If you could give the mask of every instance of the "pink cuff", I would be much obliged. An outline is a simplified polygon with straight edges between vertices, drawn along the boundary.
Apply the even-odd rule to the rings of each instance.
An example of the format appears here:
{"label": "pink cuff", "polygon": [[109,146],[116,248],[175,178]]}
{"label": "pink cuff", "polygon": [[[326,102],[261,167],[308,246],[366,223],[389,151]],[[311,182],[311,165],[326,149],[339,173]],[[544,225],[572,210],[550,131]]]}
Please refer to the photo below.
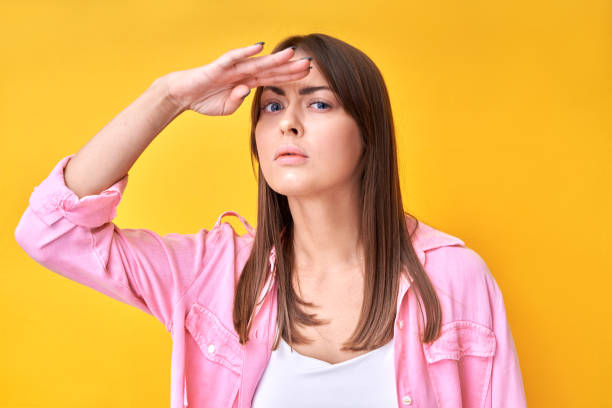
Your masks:
{"label": "pink cuff", "polygon": [[79,198],[75,193],[66,186],[64,176],[64,169],[68,162],[75,154],[72,154],[61,159],[55,166],[47,178],[35,188],[29,199],[31,209],[48,225],[55,223],[59,218],[64,217],[74,224],[90,228],[97,227],[113,220],[116,215],[116,210],[128,181],[128,174],[105,190],[96,195],[90,195]]}

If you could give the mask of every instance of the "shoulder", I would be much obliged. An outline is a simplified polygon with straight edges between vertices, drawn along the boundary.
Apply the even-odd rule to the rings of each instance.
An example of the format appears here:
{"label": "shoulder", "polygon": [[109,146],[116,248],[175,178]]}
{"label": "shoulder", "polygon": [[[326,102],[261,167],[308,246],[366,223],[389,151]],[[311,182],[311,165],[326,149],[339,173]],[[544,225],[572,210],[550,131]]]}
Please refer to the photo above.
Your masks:
{"label": "shoulder", "polygon": [[232,318],[235,290],[243,268],[249,257],[254,238],[248,228],[246,233],[242,232],[240,227],[236,227],[227,221],[222,222],[223,217],[229,214],[237,216],[241,221],[245,219],[232,211],[227,211],[220,214],[213,226],[203,229],[198,233],[204,236],[203,240],[197,241],[195,251],[200,261],[196,277],[192,280],[188,292],[182,301],[191,310],[198,309],[194,312],[201,316],[203,310],[208,316],[212,316],[229,330],[232,326]]}
{"label": "shoulder", "polygon": [[[244,217],[234,211],[223,211],[218,217],[214,225],[209,231],[209,241],[211,245],[223,247],[232,246],[237,251],[241,251],[246,249],[250,249],[253,243],[255,235],[255,228],[252,227]],[[229,215],[235,216],[244,228],[244,232],[237,229],[230,223],[222,219]]]}
{"label": "shoulder", "polygon": [[424,265],[426,271],[435,288],[443,310],[444,322],[456,320],[468,320],[477,322],[490,327],[492,323],[491,315],[499,289],[487,264],[480,254],[466,245],[464,241],[457,237],[423,223],[416,232],[421,234],[421,238],[415,242],[415,251],[420,244],[419,250],[423,252],[425,260]]}

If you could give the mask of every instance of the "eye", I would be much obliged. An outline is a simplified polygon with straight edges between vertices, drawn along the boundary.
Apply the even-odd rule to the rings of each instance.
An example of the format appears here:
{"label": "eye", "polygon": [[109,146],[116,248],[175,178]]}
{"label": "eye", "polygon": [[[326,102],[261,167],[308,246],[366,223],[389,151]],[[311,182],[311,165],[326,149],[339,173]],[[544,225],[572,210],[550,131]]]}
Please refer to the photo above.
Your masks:
{"label": "eye", "polygon": [[[319,104],[324,106],[325,107],[329,108],[331,107],[330,105],[326,103],[321,101],[316,101],[318,102],[313,102],[311,105]],[[323,107],[322,110],[324,109]]]}
{"label": "eye", "polygon": [[[269,105],[276,105],[280,106],[281,105],[277,102],[271,102],[264,104],[262,108],[260,109],[266,112],[270,112],[270,111],[266,109]],[[274,112],[278,110],[276,110],[271,111]]]}
{"label": "eye", "polygon": [[[280,103],[273,101],[274,102],[269,102],[264,104],[261,108],[262,111],[270,113],[275,112],[276,112],[282,109]],[[332,106],[322,101],[317,101],[310,104],[311,105],[318,105],[317,110],[328,110]],[[271,106],[271,110],[267,109],[269,107],[267,106]]]}

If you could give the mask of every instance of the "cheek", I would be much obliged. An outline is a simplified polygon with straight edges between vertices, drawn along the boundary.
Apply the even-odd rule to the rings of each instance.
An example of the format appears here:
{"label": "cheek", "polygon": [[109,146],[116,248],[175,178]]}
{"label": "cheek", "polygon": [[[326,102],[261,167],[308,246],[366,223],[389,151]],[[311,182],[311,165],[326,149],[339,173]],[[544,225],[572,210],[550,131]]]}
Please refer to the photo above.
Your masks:
{"label": "cheek", "polygon": [[266,131],[265,126],[261,125],[261,122],[258,122],[255,129],[255,141],[260,162],[267,162],[269,157],[271,157],[272,154],[269,149],[273,149],[270,138],[266,136],[267,132]]}
{"label": "cheek", "polygon": [[276,179],[278,176],[273,168],[274,166],[273,156],[276,148],[273,138],[267,130],[265,125],[262,126],[258,124],[255,129],[255,139],[258,155],[258,162],[266,182],[272,187],[277,183]]}
{"label": "cheek", "polygon": [[356,124],[349,123],[345,123],[327,131],[325,140],[321,140],[319,151],[324,160],[325,166],[331,168],[335,169],[339,172],[345,173],[352,171],[357,164],[361,155],[362,149],[362,144],[360,135]]}

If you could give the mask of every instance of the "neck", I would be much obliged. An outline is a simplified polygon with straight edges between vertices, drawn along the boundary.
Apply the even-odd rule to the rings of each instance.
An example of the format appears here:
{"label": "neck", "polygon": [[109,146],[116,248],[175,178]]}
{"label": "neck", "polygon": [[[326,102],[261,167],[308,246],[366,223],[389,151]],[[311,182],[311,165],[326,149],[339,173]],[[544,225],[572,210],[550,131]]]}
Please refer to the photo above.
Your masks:
{"label": "neck", "polygon": [[360,214],[359,195],[353,191],[337,192],[326,194],[319,194],[315,197],[288,197],[289,206],[292,214],[294,230],[294,242],[295,268],[306,278],[320,282],[332,279],[336,277],[345,277],[349,274],[362,273],[364,263],[362,242],[359,232]]}

